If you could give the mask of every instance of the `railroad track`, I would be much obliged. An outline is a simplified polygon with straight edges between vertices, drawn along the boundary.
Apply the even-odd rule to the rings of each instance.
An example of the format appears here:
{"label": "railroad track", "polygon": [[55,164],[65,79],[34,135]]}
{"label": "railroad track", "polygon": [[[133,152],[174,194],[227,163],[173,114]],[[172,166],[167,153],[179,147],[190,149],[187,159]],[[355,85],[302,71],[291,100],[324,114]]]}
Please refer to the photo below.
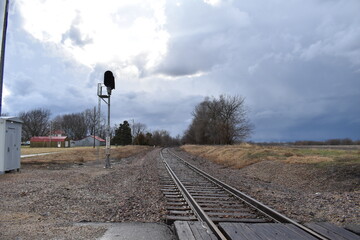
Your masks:
{"label": "railroad track", "polygon": [[162,189],[167,201],[168,214],[167,219],[169,222],[180,221],[200,221],[203,226],[211,231],[213,236],[218,239],[232,239],[229,235],[220,230],[218,224],[235,223],[285,223],[287,227],[297,234],[303,233],[307,236],[302,239],[330,239],[313,230],[290,219],[265,205],[204,172],[190,164],[170,150],[166,148],[160,152],[161,158],[168,173],[162,176]]}

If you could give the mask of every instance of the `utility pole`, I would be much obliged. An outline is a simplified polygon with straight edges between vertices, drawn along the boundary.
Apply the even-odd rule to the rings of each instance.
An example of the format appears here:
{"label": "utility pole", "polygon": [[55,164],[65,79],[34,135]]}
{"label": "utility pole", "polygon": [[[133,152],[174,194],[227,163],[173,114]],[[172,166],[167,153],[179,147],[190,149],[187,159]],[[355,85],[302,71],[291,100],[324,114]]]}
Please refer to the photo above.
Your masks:
{"label": "utility pole", "polygon": [[96,126],[97,128],[96,123],[97,116],[96,111],[96,105],[94,108],[94,115],[92,117],[93,123],[92,128],[93,126],[93,132],[92,130],[93,134],[93,139],[94,137],[93,142],[93,148],[95,148],[96,143],[95,139],[96,133]]}
{"label": "utility pole", "polygon": [[111,168],[110,157],[110,98],[111,93],[109,93],[108,98],[108,121],[106,135],[106,155],[105,168]]}
{"label": "utility pole", "polygon": [[50,146],[48,147],[52,147],[52,121],[50,121],[50,136],[49,134],[50,142]]}
{"label": "utility pole", "polygon": [[[98,97],[102,99],[108,106],[108,117],[106,133],[106,148],[105,152],[106,156],[105,163],[105,168],[111,168],[110,157],[110,98],[112,89],[115,89],[115,80],[112,72],[107,70],[104,74],[104,85],[106,86],[107,94],[108,95],[104,95],[102,92],[102,87],[103,87],[101,83],[98,84]],[[109,99],[106,102],[105,99]]]}
{"label": "utility pole", "polygon": [[8,10],[9,0],[6,0],[5,5],[4,12],[3,29],[2,34],[1,51],[0,62],[1,60],[0,73],[0,117],[2,113],[2,100],[3,84],[4,66],[5,54],[6,38],[7,26],[8,14]]}
{"label": "utility pole", "polygon": [[[98,97],[99,95],[98,100],[98,126],[97,131],[99,137],[100,135],[101,119],[101,97],[100,99],[101,91],[101,85],[103,84],[99,83],[98,84]],[[100,143],[97,149],[98,151],[98,159],[100,162]],[[100,91],[100,96],[99,93],[99,89]]]}
{"label": "utility pole", "polygon": [[132,145],[134,145],[134,139],[135,141],[134,137],[136,136],[134,136],[135,132],[134,129],[135,131],[134,127],[134,123],[135,125],[134,119],[132,119]]}

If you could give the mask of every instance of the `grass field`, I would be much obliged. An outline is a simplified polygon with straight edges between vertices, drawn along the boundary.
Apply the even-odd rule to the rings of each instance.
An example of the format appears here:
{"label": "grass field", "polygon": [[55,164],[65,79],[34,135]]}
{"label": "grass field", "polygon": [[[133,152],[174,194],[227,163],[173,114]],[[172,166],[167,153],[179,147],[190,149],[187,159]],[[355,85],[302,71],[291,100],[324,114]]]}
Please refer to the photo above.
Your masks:
{"label": "grass field", "polygon": [[360,149],[351,149],[347,150],[335,149],[298,148],[271,146],[262,146],[247,144],[242,144],[238,145],[211,146],[197,145],[185,145],[180,148],[194,155],[209,159],[219,164],[221,164],[235,168],[241,168],[264,160],[281,161],[288,163],[297,163],[322,165],[327,164],[360,164]]}
{"label": "grass field", "polygon": [[[21,155],[35,154],[42,153],[53,153],[53,154],[24,158],[21,159],[21,163],[79,163],[93,161],[105,158],[105,148],[103,147],[96,148],[90,147],[84,147],[62,148],[39,148],[21,147]],[[151,147],[143,146],[123,146],[111,147],[111,159],[118,159],[126,157],[139,153],[143,151],[147,151]]]}
{"label": "grass field", "polygon": [[36,148],[28,146],[22,146],[21,149],[21,155],[27,155],[32,154],[45,153],[56,152],[60,152],[64,151],[73,150],[73,148]]}

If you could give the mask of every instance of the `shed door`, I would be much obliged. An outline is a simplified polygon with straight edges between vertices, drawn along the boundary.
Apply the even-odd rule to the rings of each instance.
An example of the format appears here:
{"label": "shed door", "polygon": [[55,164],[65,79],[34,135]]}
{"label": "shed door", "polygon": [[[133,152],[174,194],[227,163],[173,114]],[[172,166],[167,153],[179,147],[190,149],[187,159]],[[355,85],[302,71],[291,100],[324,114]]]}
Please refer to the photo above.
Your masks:
{"label": "shed door", "polygon": [[15,132],[15,128],[11,127],[7,127],[6,134],[6,138],[5,145],[6,143],[5,149],[6,153],[5,160],[5,171],[14,169],[12,168],[14,167],[12,166],[17,164],[14,164],[16,155],[16,147],[15,138],[16,140]]}

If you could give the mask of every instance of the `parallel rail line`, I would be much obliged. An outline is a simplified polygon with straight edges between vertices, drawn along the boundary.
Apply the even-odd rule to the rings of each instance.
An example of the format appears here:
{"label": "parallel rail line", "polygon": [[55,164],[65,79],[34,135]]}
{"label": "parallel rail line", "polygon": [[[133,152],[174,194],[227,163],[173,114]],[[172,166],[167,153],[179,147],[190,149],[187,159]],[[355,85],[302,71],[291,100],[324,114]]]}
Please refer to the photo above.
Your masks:
{"label": "parallel rail line", "polygon": [[305,226],[300,224],[258,201],[238,190],[224,183],[192,165],[176,154],[168,149],[163,149],[160,153],[162,160],[169,175],[162,178],[163,182],[163,191],[167,199],[169,214],[168,221],[183,220],[199,220],[211,230],[218,239],[227,239],[215,223],[222,222],[262,223],[289,223],[297,227],[318,239],[329,239]]}

